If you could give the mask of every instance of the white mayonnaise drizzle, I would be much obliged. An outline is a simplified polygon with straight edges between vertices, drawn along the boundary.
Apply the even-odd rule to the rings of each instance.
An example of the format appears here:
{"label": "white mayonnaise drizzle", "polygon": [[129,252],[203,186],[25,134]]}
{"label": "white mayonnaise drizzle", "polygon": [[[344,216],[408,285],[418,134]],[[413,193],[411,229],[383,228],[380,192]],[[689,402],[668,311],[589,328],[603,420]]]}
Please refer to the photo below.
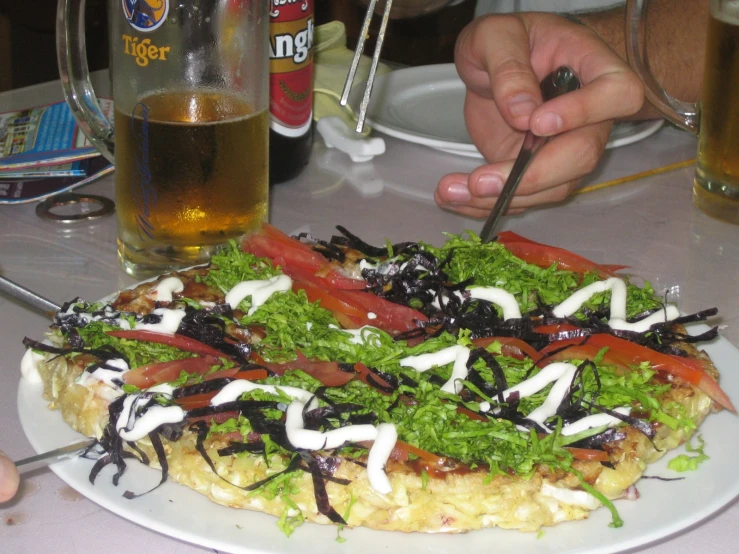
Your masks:
{"label": "white mayonnaise drizzle", "polygon": [[[612,427],[622,422],[621,420],[608,414],[601,413],[588,416],[581,419],[568,425],[563,426],[561,432],[562,436],[571,436],[586,430],[604,426]],[[625,407],[615,408],[614,412],[624,415],[630,415],[631,408]]]}
{"label": "white mayonnaise drizzle", "polygon": [[[178,406],[166,406],[156,405],[150,406],[144,414],[135,418],[132,429],[127,429],[133,414],[135,414],[138,404],[145,405],[151,401],[151,397],[138,394],[131,394],[124,399],[123,406],[116,423],[116,430],[121,438],[128,441],[136,441],[142,439],[159,426],[168,423],[177,423],[183,420],[185,416],[184,410]],[[174,390],[173,386],[163,383],[147,389],[147,393],[156,392],[171,397]]]}
{"label": "white mayonnaise drizzle", "polygon": [[285,292],[290,290],[292,286],[292,280],[289,276],[281,274],[265,280],[258,280],[244,281],[234,286],[226,295],[225,301],[234,309],[246,298],[251,296],[251,307],[248,312],[250,316],[276,292]]}
{"label": "white mayonnaise drizzle", "polygon": [[387,423],[382,423],[377,426],[377,436],[372,447],[370,449],[367,462],[367,474],[371,487],[380,494],[388,494],[392,492],[392,488],[384,468],[397,441],[398,435],[395,425]]}
{"label": "white mayonnaise drizzle", "polygon": [[309,402],[313,397],[312,393],[296,387],[277,385],[279,386],[257,384],[249,381],[241,380],[236,380],[227,385],[216,395],[211,400],[211,405],[216,406],[239,399],[243,393],[255,390],[260,390],[274,394],[278,394],[277,389],[286,395],[293,399],[299,400],[305,403]]}
{"label": "white mayonnaise drizzle", "polygon": [[378,336],[381,330],[375,327],[366,325],[358,329],[341,329],[341,331],[352,336],[349,342],[355,344],[364,344],[375,347],[381,347],[382,345],[380,337]]}
{"label": "white mayonnaise drizzle", "polygon": [[368,424],[350,425],[324,432],[304,428],[303,412],[306,404],[296,399],[287,407],[285,426],[287,438],[291,445],[297,448],[309,450],[320,450],[337,448],[349,442],[374,441],[368,455],[367,468],[367,474],[371,487],[380,494],[388,494],[392,492],[392,488],[385,472],[384,467],[397,441],[397,430],[393,424],[382,423],[376,427]]}
{"label": "white mayonnaise drizzle", "polygon": [[181,321],[185,315],[185,311],[178,309],[156,308],[153,313],[161,316],[161,321],[155,324],[145,323],[137,323],[135,328],[138,330],[143,330],[165,334],[174,335],[178,328]]}
{"label": "white mayonnaise drizzle", "polygon": [[568,391],[573,380],[577,367],[571,364],[566,364],[572,366],[566,369],[552,387],[544,402],[527,416],[527,418],[536,422],[542,424],[550,417],[556,414],[558,408]]}
{"label": "white mayonnaise drizzle", "polygon": [[495,304],[503,310],[503,320],[521,318],[521,314],[519,305],[513,294],[501,288],[493,287],[476,287],[467,289],[471,298],[486,300]]}
{"label": "white mayonnaise drizzle", "polygon": [[169,423],[176,423],[184,420],[185,412],[180,406],[163,406],[157,405],[151,407],[141,416],[136,419],[133,427],[130,431],[125,429],[125,422],[122,427],[120,417],[117,422],[116,428],[121,438],[127,441],[136,441],[142,439],[155,429],[161,425]]}
{"label": "white mayonnaise drizzle", "polygon": [[[440,310],[442,301],[445,306],[448,301],[449,296],[441,292],[441,303],[438,296],[432,300],[431,305]],[[463,293],[459,291],[453,291],[453,294],[462,302],[466,299]]]}
{"label": "white mayonnaise drizzle", "polygon": [[627,288],[625,282],[621,279],[613,277],[603,281],[597,281],[577,291],[553,309],[553,314],[557,317],[567,317],[572,315],[580,309],[583,304],[595,294],[611,290],[611,297],[609,326],[614,329],[641,332],[645,332],[654,324],[673,320],[680,316],[677,307],[670,304],[647,317],[639,321],[632,323],[626,321]]}
{"label": "white mayonnaise drizzle", "polygon": [[503,396],[506,401],[512,393],[518,392],[520,398],[528,397],[538,392],[544,388],[550,383],[557,380],[570,370],[577,368],[573,364],[562,362],[556,362],[546,366],[538,373],[532,377],[518,384],[503,391]]}
{"label": "white mayonnaise drizzle", "polygon": [[161,383],[146,389],[146,393],[158,393],[172,397],[173,393],[175,389],[173,386],[168,383]]}
{"label": "white mayonnaise drizzle", "polygon": [[21,369],[22,377],[28,382],[34,384],[41,384],[43,381],[38,370],[39,364],[45,360],[45,355],[35,352],[30,348],[28,348],[25,353],[21,361]]}
{"label": "white mayonnaise drizzle", "polygon": [[122,376],[129,371],[129,367],[125,360],[118,358],[107,360],[104,365],[107,367],[99,367],[92,372],[84,371],[75,382],[83,386],[87,386],[91,380],[101,382],[116,390],[120,390],[120,386],[114,381],[122,381]]}
{"label": "white mayonnaise drizzle", "polygon": [[468,374],[467,363],[470,353],[469,349],[460,345],[455,345],[436,352],[423,354],[416,356],[409,356],[400,360],[399,364],[403,367],[410,367],[420,372],[424,372],[434,367],[442,366],[454,362],[451,378],[441,387],[441,391],[452,393],[459,393],[462,389],[462,385],[457,381],[466,379]]}
{"label": "white mayonnaise drizzle", "polygon": [[370,269],[371,270],[376,271],[380,264],[373,264],[369,262],[365,259],[361,259],[363,260],[360,260],[359,265],[360,272],[366,269]]}
{"label": "white mayonnaise drizzle", "polygon": [[149,293],[149,296],[154,300],[160,302],[171,302],[173,299],[173,293],[181,293],[184,289],[184,285],[180,279],[176,277],[167,277],[156,284]]}
{"label": "white mayonnaise drizzle", "polygon": [[377,436],[377,427],[368,424],[356,425],[350,425],[324,432],[305,429],[302,413],[306,404],[296,399],[287,408],[285,425],[287,437],[290,443],[296,448],[311,450],[333,449],[341,446],[348,442],[374,441]]}
{"label": "white mayonnaise drizzle", "polygon": [[70,304],[66,311],[61,313],[62,316],[75,315],[87,323],[94,321],[106,320],[112,324],[126,330],[131,329],[128,319],[114,316],[119,316],[120,312],[116,310],[110,305],[105,306],[102,314],[94,315],[92,313],[82,312],[76,312],[75,309],[81,306],[78,304]]}

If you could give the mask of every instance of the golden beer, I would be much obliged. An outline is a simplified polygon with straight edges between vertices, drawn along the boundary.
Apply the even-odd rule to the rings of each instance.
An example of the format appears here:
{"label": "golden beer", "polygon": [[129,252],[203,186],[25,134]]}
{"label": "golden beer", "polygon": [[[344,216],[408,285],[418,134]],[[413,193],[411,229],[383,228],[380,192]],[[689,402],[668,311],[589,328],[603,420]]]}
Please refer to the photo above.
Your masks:
{"label": "golden beer", "polygon": [[739,0],[725,1],[712,2],[711,17],[709,22],[703,86],[700,107],[700,119],[698,153],[694,191],[694,202],[703,211],[715,217],[739,223]]}
{"label": "golden beer", "polygon": [[268,209],[268,110],[256,113],[241,100],[214,92],[171,92],[143,98],[130,114],[115,110],[115,189],[118,225],[118,253],[121,264],[128,273],[139,276],[207,261],[217,246],[257,226],[266,218]]}

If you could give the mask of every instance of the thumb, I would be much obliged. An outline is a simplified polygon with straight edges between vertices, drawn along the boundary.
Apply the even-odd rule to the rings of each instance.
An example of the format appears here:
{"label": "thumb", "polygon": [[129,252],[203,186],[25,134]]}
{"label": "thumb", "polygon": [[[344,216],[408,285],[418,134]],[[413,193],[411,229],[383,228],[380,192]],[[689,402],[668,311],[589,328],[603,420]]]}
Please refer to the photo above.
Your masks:
{"label": "thumb", "polygon": [[9,500],[17,493],[20,481],[20,477],[14,463],[3,454],[0,451],[0,504]]}

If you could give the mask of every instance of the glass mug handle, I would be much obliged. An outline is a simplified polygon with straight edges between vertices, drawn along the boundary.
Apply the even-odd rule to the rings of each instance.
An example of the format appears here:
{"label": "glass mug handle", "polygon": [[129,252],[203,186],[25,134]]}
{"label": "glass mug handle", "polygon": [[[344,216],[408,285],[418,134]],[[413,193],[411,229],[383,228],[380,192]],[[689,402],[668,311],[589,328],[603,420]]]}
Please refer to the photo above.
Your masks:
{"label": "glass mug handle", "polygon": [[632,68],[638,75],[644,84],[646,97],[658,110],[665,117],[680,127],[696,134],[698,133],[699,115],[697,104],[680,101],[667,93],[652,75],[648,59],[646,45],[648,0],[627,0],[626,15],[626,47],[628,59]]}
{"label": "glass mug handle", "polygon": [[112,123],[105,116],[95,95],[90,78],[86,52],[86,44],[84,32],[84,14],[85,0],[59,0],[57,8],[56,37],[58,63],[64,96],[80,128],[92,143],[110,162],[114,162],[114,132]]}

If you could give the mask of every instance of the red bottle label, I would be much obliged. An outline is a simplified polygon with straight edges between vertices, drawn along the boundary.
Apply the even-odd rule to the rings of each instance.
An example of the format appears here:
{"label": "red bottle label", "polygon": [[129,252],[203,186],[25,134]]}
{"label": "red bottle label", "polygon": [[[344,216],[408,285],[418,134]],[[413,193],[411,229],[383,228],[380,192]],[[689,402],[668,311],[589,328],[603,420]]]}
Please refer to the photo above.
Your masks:
{"label": "red bottle label", "polygon": [[284,136],[299,137],[306,133],[310,126],[312,117],[313,89],[314,0],[272,0],[270,15],[270,96],[271,128]]}

